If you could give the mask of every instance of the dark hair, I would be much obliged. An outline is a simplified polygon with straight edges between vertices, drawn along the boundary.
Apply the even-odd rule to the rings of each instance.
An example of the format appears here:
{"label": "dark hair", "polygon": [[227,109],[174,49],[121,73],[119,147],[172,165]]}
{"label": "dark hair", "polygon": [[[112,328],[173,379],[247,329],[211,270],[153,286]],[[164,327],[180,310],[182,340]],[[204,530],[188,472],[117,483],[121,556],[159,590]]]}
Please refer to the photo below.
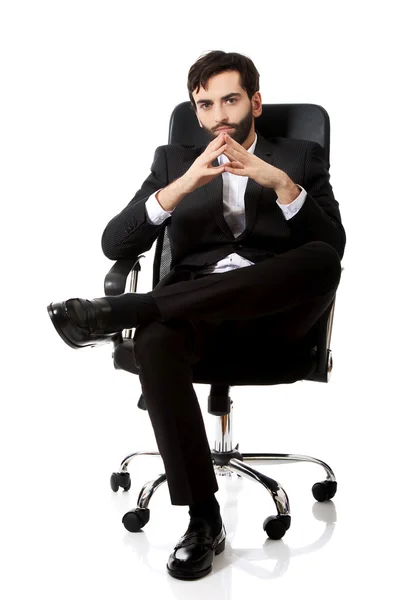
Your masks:
{"label": "dark hair", "polygon": [[245,89],[250,100],[259,89],[259,74],[254,64],[251,59],[238,53],[228,53],[221,51],[211,51],[206,54],[201,56],[191,67],[188,74],[187,86],[192,107],[196,107],[192,92],[200,90],[200,86],[206,88],[208,80],[213,76],[222,72],[229,71],[238,71],[240,75],[240,86]]}

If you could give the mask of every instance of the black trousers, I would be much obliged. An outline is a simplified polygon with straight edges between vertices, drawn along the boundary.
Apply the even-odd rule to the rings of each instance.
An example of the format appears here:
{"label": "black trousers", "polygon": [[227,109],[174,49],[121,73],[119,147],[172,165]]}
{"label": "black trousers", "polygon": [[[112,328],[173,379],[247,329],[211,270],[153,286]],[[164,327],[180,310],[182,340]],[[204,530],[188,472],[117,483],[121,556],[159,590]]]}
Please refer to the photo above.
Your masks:
{"label": "black trousers", "polygon": [[[224,352],[224,342],[238,349],[260,348],[268,339],[277,344],[304,340],[333,299],[340,280],[341,270],[339,254],[330,246],[322,242],[311,242],[298,248],[250,266],[218,274],[198,276],[188,271],[186,280],[155,288],[150,294],[155,299],[162,318],[135,329],[134,351],[143,393],[161,457],[164,463],[172,505],[192,505],[209,497],[218,490],[202,415],[192,381],[192,367],[211,348]],[[230,336],[225,336],[228,326]]]}

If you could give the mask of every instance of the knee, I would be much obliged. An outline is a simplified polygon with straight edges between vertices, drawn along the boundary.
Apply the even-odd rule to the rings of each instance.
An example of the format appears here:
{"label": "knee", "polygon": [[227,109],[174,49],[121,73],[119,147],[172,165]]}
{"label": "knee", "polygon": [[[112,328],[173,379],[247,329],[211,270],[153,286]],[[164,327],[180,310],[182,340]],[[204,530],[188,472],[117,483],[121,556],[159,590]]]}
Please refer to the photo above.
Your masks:
{"label": "knee", "polygon": [[134,339],[134,353],[136,364],[143,364],[148,358],[151,362],[157,356],[164,356],[170,353],[178,353],[185,348],[185,339],[184,332],[174,324],[169,322],[159,322],[155,321],[145,325],[141,326],[136,329]]}
{"label": "knee", "polygon": [[314,263],[319,275],[325,279],[330,279],[334,285],[335,281],[338,285],[341,275],[341,262],[340,257],[336,250],[328,243],[320,241],[312,241],[305,245],[306,248],[312,251],[314,258]]}

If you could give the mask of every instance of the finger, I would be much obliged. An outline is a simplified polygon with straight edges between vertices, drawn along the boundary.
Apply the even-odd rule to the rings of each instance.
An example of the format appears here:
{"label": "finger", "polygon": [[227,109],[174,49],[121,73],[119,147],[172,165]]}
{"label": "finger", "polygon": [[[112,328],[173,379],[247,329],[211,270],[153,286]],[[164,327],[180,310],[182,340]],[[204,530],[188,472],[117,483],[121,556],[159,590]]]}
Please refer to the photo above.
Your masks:
{"label": "finger", "polygon": [[204,170],[204,176],[215,175],[222,174],[224,171],[224,167],[222,164],[221,166],[215,167],[208,167],[205,169]]}
{"label": "finger", "polygon": [[226,144],[224,144],[224,145],[210,153],[208,157],[209,160],[211,161],[218,157],[219,155],[223,154],[226,149]]}
{"label": "finger", "polygon": [[236,141],[233,145],[233,139],[232,141],[226,140],[227,147],[228,151],[232,152],[233,153],[237,156],[245,157],[248,153],[241,145],[236,143]]}
{"label": "finger", "polygon": [[235,148],[243,150],[243,146],[240,144],[235,140],[227,133],[225,133],[225,141],[230,145]]}
{"label": "finger", "polygon": [[237,152],[233,151],[228,147],[227,147],[224,152],[225,156],[227,156],[230,161],[236,161],[245,162],[245,157],[243,157],[243,155]]}
{"label": "finger", "polygon": [[231,139],[229,140],[225,140],[227,145],[227,150],[239,158],[241,157],[243,159],[248,156],[248,151],[235,141]]}
{"label": "finger", "polygon": [[219,146],[222,142],[222,144],[225,143],[223,132],[221,132],[218,136],[209,143],[208,148],[211,148],[209,149]]}
{"label": "finger", "polygon": [[247,174],[244,165],[238,161],[234,161],[229,163],[225,163],[224,167],[226,172],[237,175],[246,176]]}
{"label": "finger", "polygon": [[226,166],[234,168],[240,168],[244,169],[246,167],[239,161],[232,161],[225,163]]}
{"label": "finger", "polygon": [[231,138],[227,139],[226,137],[225,142],[229,150],[234,151],[241,154],[242,155],[246,155],[244,154],[248,152],[243,147]]}
{"label": "finger", "polygon": [[233,156],[239,157],[243,157],[244,156],[243,153],[237,150],[228,144],[226,144],[227,154],[228,156],[228,153],[232,155]]}

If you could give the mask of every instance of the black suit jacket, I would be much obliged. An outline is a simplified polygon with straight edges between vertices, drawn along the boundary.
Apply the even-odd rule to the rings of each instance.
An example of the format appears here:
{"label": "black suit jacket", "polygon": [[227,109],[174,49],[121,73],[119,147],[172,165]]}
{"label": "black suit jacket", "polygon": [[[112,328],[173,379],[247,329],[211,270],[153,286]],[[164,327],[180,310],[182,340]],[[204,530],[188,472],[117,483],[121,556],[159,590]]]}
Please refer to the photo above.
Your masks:
{"label": "black suit jacket", "polygon": [[[345,233],[342,226],[338,203],[335,199],[330,183],[329,166],[325,160],[323,150],[319,144],[302,140],[281,138],[265,139],[257,132],[256,156],[285,172],[296,184],[300,184],[307,192],[305,203],[299,212],[287,221],[276,202],[277,196],[273,189],[264,188],[249,177],[245,194],[246,229],[236,240],[223,217],[222,186],[222,176],[186,195],[168,220],[172,259],[171,268],[189,267],[195,269],[213,264],[233,252],[255,262],[316,240],[323,241],[333,246],[342,258],[345,245]],[[147,219],[145,204],[151,194],[182,176],[205,148],[201,147],[174,145],[164,145],[156,149],[150,174],[129,204],[109,222],[102,236],[103,253],[112,260],[132,257],[149,250],[164,225],[153,225]],[[217,160],[212,164],[218,166]]]}

